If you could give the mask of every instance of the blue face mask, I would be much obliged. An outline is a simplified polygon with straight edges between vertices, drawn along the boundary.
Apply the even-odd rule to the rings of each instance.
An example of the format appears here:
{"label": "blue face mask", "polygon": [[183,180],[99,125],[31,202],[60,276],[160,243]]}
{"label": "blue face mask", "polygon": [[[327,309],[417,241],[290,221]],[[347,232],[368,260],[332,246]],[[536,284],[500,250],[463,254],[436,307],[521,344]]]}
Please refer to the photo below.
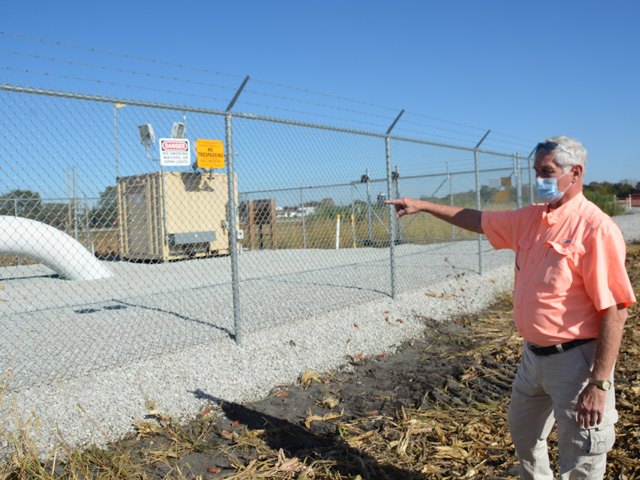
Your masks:
{"label": "blue face mask", "polygon": [[557,187],[558,180],[568,173],[567,171],[566,173],[556,178],[536,178],[536,188],[538,197],[548,203],[553,204],[559,201],[563,197],[566,190],[562,192],[559,191]]}

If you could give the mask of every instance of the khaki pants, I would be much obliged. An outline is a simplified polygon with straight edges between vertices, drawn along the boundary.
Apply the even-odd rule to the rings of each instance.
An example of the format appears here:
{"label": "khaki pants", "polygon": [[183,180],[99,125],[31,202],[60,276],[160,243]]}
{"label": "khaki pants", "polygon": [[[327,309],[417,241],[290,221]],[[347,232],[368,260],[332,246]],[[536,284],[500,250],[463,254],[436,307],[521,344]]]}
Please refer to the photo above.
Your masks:
{"label": "khaki pants", "polygon": [[539,356],[530,351],[525,341],[523,356],[512,390],[512,397],[508,412],[509,428],[520,463],[520,478],[525,479],[547,480],[555,478],[550,468],[547,446],[547,438],[553,426],[557,422],[560,480],[579,479],[603,479],[606,467],[606,455],[615,442],[615,424],[618,418],[613,387],[608,391],[603,421],[594,427],[586,429],[578,426],[575,408],[578,396],[586,384],[592,368],[595,355],[596,341],[554,355]]}

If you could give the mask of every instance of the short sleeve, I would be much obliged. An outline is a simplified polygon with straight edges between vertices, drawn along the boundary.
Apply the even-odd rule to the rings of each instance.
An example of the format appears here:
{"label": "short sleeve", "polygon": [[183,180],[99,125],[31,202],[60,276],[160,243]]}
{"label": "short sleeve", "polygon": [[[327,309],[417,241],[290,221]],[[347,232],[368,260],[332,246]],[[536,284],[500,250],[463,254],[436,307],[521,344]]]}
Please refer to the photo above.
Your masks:
{"label": "short sleeve", "polygon": [[582,261],[582,271],[585,288],[595,307],[599,312],[616,305],[620,305],[626,308],[636,302],[634,292],[625,267],[626,247],[622,234],[617,226],[611,221],[594,229],[590,234],[584,245],[585,251]]}
{"label": "short sleeve", "polygon": [[515,228],[513,216],[515,211],[511,210],[509,211],[492,211],[482,212],[481,220],[481,224],[483,232],[491,244],[496,249],[515,249],[516,240],[514,237],[514,232]]}

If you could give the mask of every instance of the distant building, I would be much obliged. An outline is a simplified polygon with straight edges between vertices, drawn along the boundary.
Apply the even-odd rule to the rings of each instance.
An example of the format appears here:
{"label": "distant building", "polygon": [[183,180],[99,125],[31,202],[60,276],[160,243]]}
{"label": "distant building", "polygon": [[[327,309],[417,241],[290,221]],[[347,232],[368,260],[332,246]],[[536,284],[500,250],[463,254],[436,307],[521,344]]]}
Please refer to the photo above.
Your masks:
{"label": "distant building", "polygon": [[316,210],[316,206],[307,206],[303,207],[276,207],[276,217],[283,218],[293,218],[297,217],[308,216],[314,214]]}

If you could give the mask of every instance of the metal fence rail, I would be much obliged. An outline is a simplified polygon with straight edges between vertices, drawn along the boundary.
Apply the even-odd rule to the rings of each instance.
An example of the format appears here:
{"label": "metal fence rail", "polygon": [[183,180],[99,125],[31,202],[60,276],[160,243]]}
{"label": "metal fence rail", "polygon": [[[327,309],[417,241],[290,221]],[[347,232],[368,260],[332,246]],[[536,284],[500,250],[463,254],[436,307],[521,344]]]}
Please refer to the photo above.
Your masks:
{"label": "metal fence rail", "polygon": [[[241,344],[243,329],[255,329],[308,316],[409,290],[430,274],[430,252],[446,250],[453,242],[478,241],[472,252],[458,267],[482,272],[482,238],[426,216],[398,219],[382,201],[389,197],[410,196],[453,205],[484,209],[514,208],[533,201],[530,158],[391,135],[395,121],[384,134],[233,112],[234,101],[223,111],[4,85],[0,89],[0,110],[5,121],[2,133],[0,184],[0,282],[5,288],[0,305],[0,366],[23,374],[24,384],[46,382],[226,336]],[[152,125],[158,137],[169,137],[176,124],[183,125],[193,148],[198,138],[224,141],[224,169],[160,166],[158,144],[141,140],[139,125]],[[100,337],[105,345],[93,352],[88,341]]]}

